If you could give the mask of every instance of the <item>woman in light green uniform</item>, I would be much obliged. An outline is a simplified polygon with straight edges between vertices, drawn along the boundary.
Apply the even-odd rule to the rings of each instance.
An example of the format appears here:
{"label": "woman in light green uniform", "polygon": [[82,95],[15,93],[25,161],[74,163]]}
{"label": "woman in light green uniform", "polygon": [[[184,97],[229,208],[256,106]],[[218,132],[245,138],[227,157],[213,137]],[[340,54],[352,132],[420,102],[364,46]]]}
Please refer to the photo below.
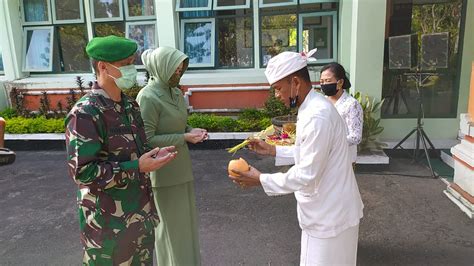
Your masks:
{"label": "woman in light green uniform", "polygon": [[190,157],[187,142],[197,143],[207,139],[207,130],[192,128],[187,124],[187,110],[182,93],[177,87],[180,79],[188,65],[188,57],[177,49],[166,47],[161,47],[154,50],[147,50],[142,55],[142,60],[150,76],[147,86],[140,91],[137,97],[140,108],[149,145],[154,147],[175,146],[178,153],[176,159],[157,171],[151,173],[151,178],[155,201],[161,221],[155,231],[155,243],[158,265],[162,266],[181,265],[200,265],[200,252],[198,234],[197,211],[196,213],[194,186]]}

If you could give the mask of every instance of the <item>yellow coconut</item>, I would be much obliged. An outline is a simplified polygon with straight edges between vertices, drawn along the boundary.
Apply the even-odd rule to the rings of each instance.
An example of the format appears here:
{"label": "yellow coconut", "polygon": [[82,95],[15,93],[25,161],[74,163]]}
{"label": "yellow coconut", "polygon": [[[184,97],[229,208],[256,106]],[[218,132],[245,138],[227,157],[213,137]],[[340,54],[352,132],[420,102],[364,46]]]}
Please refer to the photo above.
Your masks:
{"label": "yellow coconut", "polygon": [[229,175],[236,177],[240,176],[230,170],[236,170],[242,172],[246,172],[250,170],[250,166],[249,165],[243,158],[238,158],[240,159],[235,159],[230,161],[228,165],[228,171]]}

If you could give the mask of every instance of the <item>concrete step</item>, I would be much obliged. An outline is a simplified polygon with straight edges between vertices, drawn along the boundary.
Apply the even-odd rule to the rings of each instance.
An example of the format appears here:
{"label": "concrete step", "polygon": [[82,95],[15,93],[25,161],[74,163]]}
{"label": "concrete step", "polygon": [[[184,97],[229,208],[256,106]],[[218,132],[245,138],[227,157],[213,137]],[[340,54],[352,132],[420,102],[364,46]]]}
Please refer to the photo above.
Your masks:
{"label": "concrete step", "polygon": [[440,156],[442,161],[449,166],[454,169],[454,160],[452,156],[450,151],[448,150],[441,150]]}
{"label": "concrete step", "polygon": [[359,153],[356,160],[356,164],[361,165],[359,164],[374,165],[388,165],[389,163],[389,158],[385,153],[383,150],[372,150],[370,151],[364,151]]}

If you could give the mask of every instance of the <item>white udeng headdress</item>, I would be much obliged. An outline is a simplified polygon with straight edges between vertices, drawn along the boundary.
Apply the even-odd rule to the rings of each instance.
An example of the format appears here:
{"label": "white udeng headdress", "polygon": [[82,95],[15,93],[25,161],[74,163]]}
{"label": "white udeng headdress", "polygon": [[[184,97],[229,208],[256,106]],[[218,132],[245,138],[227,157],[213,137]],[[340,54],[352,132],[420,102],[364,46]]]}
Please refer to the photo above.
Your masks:
{"label": "white udeng headdress", "polygon": [[312,57],[316,52],[318,48],[315,48],[307,53],[303,52],[299,53],[293,52],[283,52],[270,59],[267,65],[265,72],[266,77],[270,85],[307,66],[307,62],[312,62],[316,61],[316,58]]}

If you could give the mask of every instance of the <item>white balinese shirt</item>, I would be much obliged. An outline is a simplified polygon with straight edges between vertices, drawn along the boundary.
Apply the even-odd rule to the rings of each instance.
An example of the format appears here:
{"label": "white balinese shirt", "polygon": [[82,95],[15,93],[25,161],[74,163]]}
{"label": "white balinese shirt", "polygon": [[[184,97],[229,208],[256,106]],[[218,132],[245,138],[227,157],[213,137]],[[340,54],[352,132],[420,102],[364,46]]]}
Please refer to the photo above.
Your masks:
{"label": "white balinese shirt", "polygon": [[328,238],[336,236],[347,228],[358,225],[363,215],[363,205],[358,188],[348,153],[348,145],[346,139],[346,127],[345,123],[333,105],[326,98],[312,89],[298,110],[295,146],[277,146],[276,153],[276,159],[288,157],[294,157],[295,165],[285,173],[261,174],[260,179],[264,190],[269,196],[294,193],[297,201],[297,210],[300,227],[312,236],[319,238]]}
{"label": "white balinese shirt", "polygon": [[346,123],[348,132],[347,136],[347,140],[349,145],[349,150],[351,161],[355,163],[357,156],[357,146],[361,141],[362,137],[363,123],[363,111],[361,106],[357,100],[344,91],[340,98],[336,101],[335,106],[338,112],[343,119]]}

